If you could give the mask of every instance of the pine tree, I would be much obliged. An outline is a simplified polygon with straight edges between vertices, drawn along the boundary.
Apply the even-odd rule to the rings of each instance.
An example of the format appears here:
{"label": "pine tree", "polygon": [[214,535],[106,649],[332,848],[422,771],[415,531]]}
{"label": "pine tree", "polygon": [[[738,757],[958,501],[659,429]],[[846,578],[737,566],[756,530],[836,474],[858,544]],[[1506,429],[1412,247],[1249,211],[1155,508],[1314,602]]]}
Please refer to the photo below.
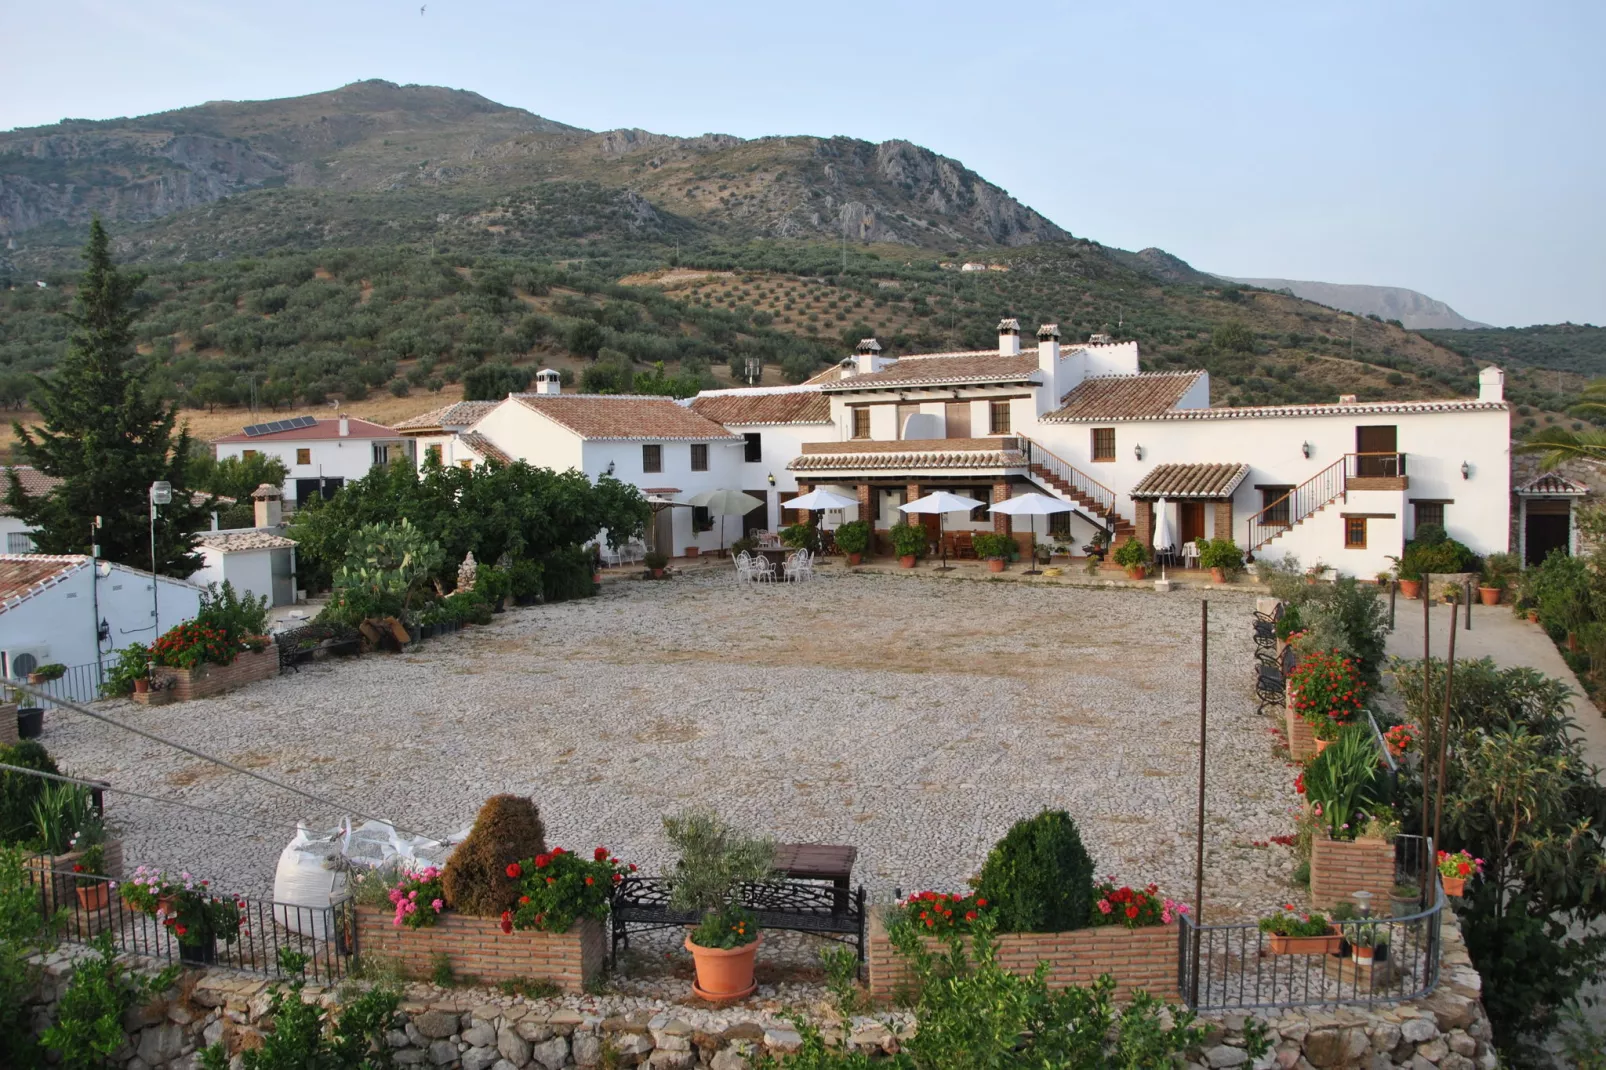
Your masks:
{"label": "pine tree", "polygon": [[27,497],[13,472],[5,500],[21,521],[39,529],[31,535],[40,553],[89,553],[92,519],[100,515],[103,525],[98,538],[105,559],[141,568],[152,568],[148,488],[159,479],[172,483],[172,503],[160,508],[156,531],[155,572],[185,577],[201,565],[194,541],[209,505],[192,501],[186,477],[191,444],[187,428],[174,435],[177,410],[146,390],[146,363],[137,353],[131,326],[137,314],[132,298],[144,276],[119,271],[111,259],[108,234],[96,218],[83,256],[87,263],[69,319],[75,328],[54,376],[40,379],[36,394],[44,426],[29,428],[14,424],[21,461],[63,481],[47,495]]}

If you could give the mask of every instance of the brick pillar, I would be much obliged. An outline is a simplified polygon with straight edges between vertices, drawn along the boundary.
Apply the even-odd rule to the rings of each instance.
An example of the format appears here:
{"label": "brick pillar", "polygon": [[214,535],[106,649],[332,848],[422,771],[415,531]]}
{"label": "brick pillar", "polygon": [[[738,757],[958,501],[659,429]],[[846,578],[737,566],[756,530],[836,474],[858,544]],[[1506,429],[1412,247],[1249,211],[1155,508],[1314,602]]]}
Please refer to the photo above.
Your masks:
{"label": "brick pillar", "polygon": [[1234,513],[1232,499],[1214,502],[1214,529],[1212,538],[1233,538]]}
{"label": "brick pillar", "polygon": [[1152,549],[1153,502],[1148,500],[1135,500],[1134,505],[1134,524],[1136,528],[1136,536],[1143,545]]}
{"label": "brick pillar", "polygon": [[858,519],[866,522],[874,530],[876,519],[873,508],[873,494],[871,486],[867,483],[860,483],[855,486],[858,503]]}
{"label": "brick pillar", "polygon": [[[1007,534],[1012,534],[1012,516],[1004,513],[993,513],[994,533]],[[992,499],[994,503],[1007,501],[1011,496],[1011,488],[1009,483],[1004,481],[994,483]]]}
{"label": "brick pillar", "polygon": [[[810,512],[807,510],[794,510],[798,523],[808,523],[810,519]],[[800,495],[809,493],[813,488],[813,484],[803,483],[800,482],[798,486],[798,494]]]}

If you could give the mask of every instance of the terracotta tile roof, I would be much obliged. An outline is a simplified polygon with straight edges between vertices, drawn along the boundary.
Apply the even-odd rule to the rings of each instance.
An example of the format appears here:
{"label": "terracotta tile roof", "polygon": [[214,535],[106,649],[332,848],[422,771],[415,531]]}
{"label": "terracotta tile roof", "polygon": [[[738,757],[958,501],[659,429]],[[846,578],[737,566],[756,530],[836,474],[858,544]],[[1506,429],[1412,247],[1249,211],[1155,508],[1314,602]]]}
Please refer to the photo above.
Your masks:
{"label": "terracotta tile roof", "polygon": [[91,559],[84,555],[42,555],[0,554],[0,613],[10,609],[60,582],[76,571],[87,566]]}
{"label": "terracotta tile roof", "polygon": [[515,395],[520,403],[586,439],[623,440],[711,440],[739,438],[735,434],[671,398],[639,395],[578,395]]}
{"label": "terracotta tile roof", "polygon": [[413,432],[440,430],[449,427],[470,427],[497,406],[500,401],[461,401],[456,403],[397,422],[392,426],[396,431]]}
{"label": "terracotta tile roof", "polygon": [[1474,399],[1433,400],[1267,406],[1232,408],[1180,409],[1161,414],[1160,419],[1234,419],[1297,416],[1324,416],[1402,414],[1469,411],[1503,411],[1509,408],[1507,401],[1485,402]]}
{"label": "terracotta tile roof", "polygon": [[818,390],[798,390],[789,388],[770,392],[740,391],[705,393],[691,400],[691,408],[699,414],[724,425],[794,424],[827,424],[831,422],[829,399]]}
{"label": "terracotta tile roof", "polygon": [[1588,493],[1588,487],[1556,472],[1541,474],[1517,487],[1515,492],[1520,495],[1582,496]]}
{"label": "terracotta tile roof", "polygon": [[294,540],[263,530],[204,532],[197,536],[197,545],[219,550],[225,553],[243,551],[292,548],[297,545]]}
{"label": "terracotta tile roof", "polygon": [[458,440],[486,460],[494,460],[506,464],[512,464],[514,459],[484,435],[478,432],[469,431],[462,433]]}
{"label": "terracotta tile roof", "polygon": [[1118,420],[1156,417],[1171,410],[1204,373],[1199,371],[1100,376],[1087,378],[1063,398],[1059,409],[1044,416],[1045,421]]}
{"label": "terracotta tile roof", "polygon": [[[248,436],[242,432],[215,439],[214,443],[236,443],[330,440],[340,439],[338,419],[319,419],[314,425],[253,436]],[[348,439],[388,439],[400,437],[393,428],[350,416],[348,420]]]}
{"label": "terracotta tile roof", "polygon": [[1158,498],[1182,498],[1197,499],[1229,497],[1249,474],[1250,466],[1246,464],[1221,463],[1217,464],[1166,464],[1157,466],[1144,476],[1128,495],[1135,499]]}
{"label": "terracotta tile roof", "polygon": [[803,444],[803,453],[788,464],[789,471],[898,470],[1016,468],[1025,466],[1025,457],[1016,438],[989,438],[881,441],[863,440]]}
{"label": "terracotta tile roof", "polygon": [[823,384],[822,389],[829,392],[843,392],[872,389],[889,389],[912,386],[1003,382],[1017,382],[1037,376],[1038,362],[1035,352],[1007,357],[999,355],[996,350],[902,357],[879,372],[852,376]]}
{"label": "terracotta tile roof", "polygon": [[25,495],[32,497],[48,494],[62,480],[45,474],[30,466],[15,466],[10,468],[0,467],[0,517],[13,515],[12,510],[4,503],[3,498],[9,491],[9,480],[7,473],[13,473],[17,475]]}

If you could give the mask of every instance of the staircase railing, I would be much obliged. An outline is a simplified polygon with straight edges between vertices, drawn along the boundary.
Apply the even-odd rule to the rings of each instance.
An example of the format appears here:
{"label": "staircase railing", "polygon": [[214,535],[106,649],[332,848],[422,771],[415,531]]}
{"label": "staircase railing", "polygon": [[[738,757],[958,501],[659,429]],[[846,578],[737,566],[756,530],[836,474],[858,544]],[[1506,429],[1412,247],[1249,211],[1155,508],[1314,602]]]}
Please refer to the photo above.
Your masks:
{"label": "staircase railing", "polygon": [[1071,487],[1073,491],[1089,500],[1107,516],[1114,513],[1116,502],[1115,492],[1030,439],[1023,436],[1017,436],[1026,448],[1028,467],[1041,467],[1051,476]]}
{"label": "staircase railing", "polygon": [[1393,452],[1347,454],[1249,518],[1247,545],[1251,551],[1260,549],[1278,536],[1336,499],[1347,494],[1349,479],[1359,477],[1398,477],[1406,475],[1406,454]]}

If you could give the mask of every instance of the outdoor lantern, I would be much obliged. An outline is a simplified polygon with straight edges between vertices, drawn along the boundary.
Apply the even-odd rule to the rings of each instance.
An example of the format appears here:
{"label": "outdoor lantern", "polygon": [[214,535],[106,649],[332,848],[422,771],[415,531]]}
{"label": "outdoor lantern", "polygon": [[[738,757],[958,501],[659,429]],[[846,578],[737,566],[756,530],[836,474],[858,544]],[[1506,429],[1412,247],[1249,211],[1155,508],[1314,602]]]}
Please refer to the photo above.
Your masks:
{"label": "outdoor lantern", "polygon": [[773,487],[776,483],[776,479],[773,473],[769,473],[767,477],[767,481],[769,485]]}
{"label": "outdoor lantern", "polygon": [[1134,446],[1135,458],[1140,462],[1143,458],[1143,448],[1140,443]]}
{"label": "outdoor lantern", "polygon": [[1460,470],[1464,480],[1469,479],[1471,470],[1470,465],[1468,462],[1463,461]]}
{"label": "outdoor lantern", "polygon": [[1301,448],[1304,458],[1309,459],[1311,456],[1313,448],[1310,442],[1308,441],[1303,442]]}
{"label": "outdoor lantern", "polygon": [[605,474],[612,476],[615,471],[615,462],[610,460]]}

